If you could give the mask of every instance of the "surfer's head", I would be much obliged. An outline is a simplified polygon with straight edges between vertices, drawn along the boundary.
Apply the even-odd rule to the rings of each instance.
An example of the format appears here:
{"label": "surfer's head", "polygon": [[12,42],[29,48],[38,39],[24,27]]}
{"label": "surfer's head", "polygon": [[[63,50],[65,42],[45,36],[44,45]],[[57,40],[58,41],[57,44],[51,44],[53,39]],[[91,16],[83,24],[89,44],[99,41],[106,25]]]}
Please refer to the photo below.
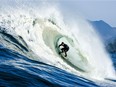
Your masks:
{"label": "surfer's head", "polygon": [[64,42],[60,43],[63,45],[64,45]]}

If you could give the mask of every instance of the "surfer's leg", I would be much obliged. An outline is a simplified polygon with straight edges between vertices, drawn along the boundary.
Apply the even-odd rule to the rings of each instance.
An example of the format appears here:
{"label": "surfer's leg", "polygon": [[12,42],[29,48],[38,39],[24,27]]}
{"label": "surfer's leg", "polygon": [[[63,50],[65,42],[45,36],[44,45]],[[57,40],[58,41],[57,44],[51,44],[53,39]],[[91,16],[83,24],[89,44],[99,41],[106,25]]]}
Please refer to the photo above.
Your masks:
{"label": "surfer's leg", "polygon": [[60,49],[62,50],[62,53],[66,51],[65,50],[64,48]]}
{"label": "surfer's leg", "polygon": [[67,57],[67,54],[65,50],[65,57]]}

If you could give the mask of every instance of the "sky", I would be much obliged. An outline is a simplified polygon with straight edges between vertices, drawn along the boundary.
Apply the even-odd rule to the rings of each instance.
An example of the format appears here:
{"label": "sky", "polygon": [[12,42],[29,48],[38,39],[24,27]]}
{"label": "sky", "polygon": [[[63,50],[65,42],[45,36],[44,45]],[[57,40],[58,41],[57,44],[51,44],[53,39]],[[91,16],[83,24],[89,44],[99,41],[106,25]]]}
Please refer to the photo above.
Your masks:
{"label": "sky", "polygon": [[[46,1],[51,3],[54,2],[57,4],[58,2],[58,5],[61,9],[65,11],[67,10],[68,13],[74,13],[76,15],[80,15],[85,18],[92,21],[102,20],[109,24],[113,27],[116,27],[116,0],[13,0],[16,1],[21,1],[32,2],[36,1],[34,2],[39,1],[37,2],[42,1]],[[2,5],[5,5],[3,3],[5,3],[8,1],[9,1],[11,0],[0,0],[2,2],[3,2]],[[12,1],[11,3],[7,2],[9,3],[7,4],[12,4]],[[37,4],[39,4],[38,2]],[[1,6],[1,3],[0,5]]]}
{"label": "sky", "polygon": [[87,19],[94,21],[99,20],[103,20],[107,23],[111,25],[112,27],[116,27],[116,0],[60,0],[60,5],[61,9],[65,10],[67,9],[70,13],[71,11],[78,15],[79,12],[83,17],[85,17]]}

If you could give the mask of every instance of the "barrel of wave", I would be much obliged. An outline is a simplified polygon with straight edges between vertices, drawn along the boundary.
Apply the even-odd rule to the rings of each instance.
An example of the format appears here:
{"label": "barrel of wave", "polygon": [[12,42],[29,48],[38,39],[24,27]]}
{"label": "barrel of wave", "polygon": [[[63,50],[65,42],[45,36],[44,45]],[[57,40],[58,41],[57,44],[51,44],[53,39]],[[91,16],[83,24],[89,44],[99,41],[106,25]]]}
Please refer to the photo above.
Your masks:
{"label": "barrel of wave", "polygon": [[74,44],[72,39],[65,36],[63,37],[62,37],[58,40],[57,45],[59,45],[63,42],[68,45],[70,49],[69,50],[67,53],[67,57],[65,57],[65,60],[72,66],[74,66],[72,67],[78,70],[86,72],[89,71],[88,61],[87,60],[85,56],[84,58],[84,55],[77,49],[75,49],[75,44]]}
{"label": "barrel of wave", "polygon": [[65,35],[61,33],[57,29],[49,27],[47,27],[43,30],[42,37],[43,35],[43,39],[46,45],[51,49],[52,49],[52,50],[55,54],[61,56],[59,55],[57,49],[58,51],[58,45],[62,43],[60,42],[63,42],[67,44],[70,48],[70,49],[67,54],[68,55],[67,58],[66,62],[69,64],[67,65],[69,65],[77,70],[80,70],[85,72],[88,71],[89,67],[88,66],[88,62],[86,58],[84,56],[79,50],[75,49],[75,44],[73,43],[73,39],[72,39]]}

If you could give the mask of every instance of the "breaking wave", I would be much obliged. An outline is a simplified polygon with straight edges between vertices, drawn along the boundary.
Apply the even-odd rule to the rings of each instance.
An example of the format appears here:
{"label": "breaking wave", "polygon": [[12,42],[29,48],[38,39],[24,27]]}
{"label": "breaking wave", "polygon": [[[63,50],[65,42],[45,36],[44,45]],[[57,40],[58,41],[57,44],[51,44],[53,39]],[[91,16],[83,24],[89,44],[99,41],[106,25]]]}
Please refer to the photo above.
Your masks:
{"label": "breaking wave", "polygon": [[[27,10],[25,9],[26,5],[24,9],[17,9],[13,8],[8,11],[10,12],[2,12],[1,10],[0,17],[0,42],[7,47],[20,53],[26,56],[31,59],[38,61],[42,61],[43,62],[60,68],[72,73],[86,76],[96,78],[111,78],[115,77],[115,73],[114,69],[112,65],[112,61],[111,61],[109,56],[105,50],[104,46],[101,41],[96,32],[90,24],[85,20],[80,17],[76,17],[78,18],[78,20],[74,19],[76,20],[71,21],[71,16],[69,16],[69,20],[64,18],[64,14],[61,13],[60,10],[55,7],[50,7],[50,6],[39,9],[36,7],[35,9],[34,7]],[[65,58],[61,57],[58,53],[58,48],[57,46],[62,42],[64,42],[69,45],[70,49],[67,54],[67,58]]]}

